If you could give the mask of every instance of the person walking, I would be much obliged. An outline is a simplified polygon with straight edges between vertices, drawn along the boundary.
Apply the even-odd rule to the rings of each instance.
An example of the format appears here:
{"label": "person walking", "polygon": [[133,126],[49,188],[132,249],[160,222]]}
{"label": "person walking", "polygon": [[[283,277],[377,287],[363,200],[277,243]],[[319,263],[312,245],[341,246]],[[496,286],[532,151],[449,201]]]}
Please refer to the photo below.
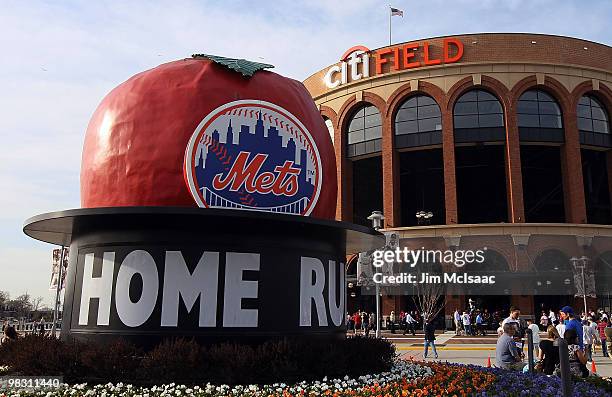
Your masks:
{"label": "person walking", "polygon": [[583,320],[583,340],[584,350],[587,360],[588,361],[592,361],[593,350],[593,346],[596,342],[597,338],[597,335],[593,328],[590,325],[588,320]]}
{"label": "person walking", "polygon": [[461,315],[458,309],[456,309],[454,313],[455,330],[455,334],[460,336],[462,325]]}
{"label": "person walking", "polygon": [[480,312],[478,311],[477,310],[477,315],[475,321],[476,325],[476,329],[475,331],[476,335],[483,334],[481,335],[486,336],[486,332],[483,326],[483,318]]}
{"label": "person walking", "polygon": [[602,353],[603,357],[609,357],[609,355],[607,347],[607,338],[605,333],[605,329],[607,326],[607,317],[602,316],[600,320],[598,321],[597,326],[600,339],[602,348]]}
{"label": "person walking", "polygon": [[472,335],[471,323],[471,319],[469,314],[465,311],[464,311],[462,315],[462,321],[463,327],[465,331],[466,336],[468,335]]}
{"label": "person walking", "polygon": [[392,310],[389,317],[389,321],[392,335],[393,334],[395,334],[395,323],[396,319],[395,316],[395,312],[393,311]]}
{"label": "person walking", "polygon": [[542,331],[546,331],[548,327],[549,323],[549,319],[547,315],[546,317],[545,311],[542,311],[542,313],[540,319],[540,326]]}
{"label": "person walking", "polygon": [[538,326],[539,325],[536,325],[532,319],[527,319],[528,329],[530,329],[532,333],[533,346],[534,350],[534,356],[538,356],[539,354],[540,335],[539,334],[540,330]]}
{"label": "person walking", "polygon": [[435,327],[432,321],[425,319],[424,330],[425,334],[424,339],[424,358],[427,358],[428,354],[428,349],[431,345],[433,354],[435,359],[438,359],[438,354],[435,345]]}
{"label": "person walking", "polygon": [[557,318],[555,312],[551,309],[550,308],[549,315],[549,319],[551,324],[553,325],[557,325]]}
{"label": "person walking", "polygon": [[410,331],[414,337],[416,334],[416,321],[413,317],[409,312],[406,312],[405,317],[405,319],[406,325],[404,329],[403,335],[406,335],[407,331]]}

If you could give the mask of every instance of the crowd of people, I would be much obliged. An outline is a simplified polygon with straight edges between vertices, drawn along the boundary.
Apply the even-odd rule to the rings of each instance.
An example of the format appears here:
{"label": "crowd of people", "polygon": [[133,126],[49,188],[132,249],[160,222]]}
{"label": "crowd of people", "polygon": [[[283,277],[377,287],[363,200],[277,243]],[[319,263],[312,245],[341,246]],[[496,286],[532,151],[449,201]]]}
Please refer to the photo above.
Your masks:
{"label": "crowd of people", "polygon": [[[560,365],[559,342],[562,338],[567,342],[570,372],[573,376],[584,377],[590,376],[586,363],[593,360],[596,347],[601,346],[601,357],[609,357],[608,346],[612,341],[607,341],[606,328],[612,328],[609,314],[603,311],[584,313],[580,316],[576,316],[571,306],[566,306],[557,311],[542,312],[538,325],[534,320],[529,319],[524,324],[520,316],[520,311],[516,308],[511,308],[509,316],[501,322],[498,331],[499,336],[496,348],[496,366],[507,369],[525,370],[529,365],[524,362],[525,356],[523,351],[527,329],[531,330],[533,337],[534,356],[537,360],[534,364],[535,370],[550,375],[560,375]],[[544,338],[539,337],[541,330],[545,332]]]}
{"label": "crowd of people", "polygon": [[455,328],[455,333],[458,335],[473,336],[486,336],[487,331],[494,331],[501,320],[502,322],[502,311],[497,311],[490,313],[487,309],[481,310],[473,308],[472,309],[461,311],[457,308],[454,312],[453,317]]}

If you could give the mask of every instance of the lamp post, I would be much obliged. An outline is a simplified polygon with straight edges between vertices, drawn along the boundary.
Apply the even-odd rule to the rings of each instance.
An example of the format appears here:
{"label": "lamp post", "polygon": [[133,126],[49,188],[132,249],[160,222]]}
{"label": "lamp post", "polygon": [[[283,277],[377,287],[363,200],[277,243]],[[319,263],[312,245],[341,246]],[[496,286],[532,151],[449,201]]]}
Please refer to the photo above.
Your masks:
{"label": "lamp post", "polygon": [[[375,334],[376,338],[380,338],[381,332],[380,327],[381,329],[380,304],[380,284],[375,282],[376,304],[376,332]],[[378,231],[382,226],[382,222],[385,218],[381,211],[373,211],[371,215],[367,219],[372,221],[372,227]]]}
{"label": "lamp post", "polygon": [[419,211],[416,213],[417,223],[419,225],[424,225],[422,224],[429,225],[431,222],[431,218],[433,217],[433,213],[430,211]]}
{"label": "lamp post", "polygon": [[575,270],[581,272],[582,296],[583,294],[584,311],[586,317],[587,314],[587,306],[586,293],[585,276],[584,272],[587,264],[590,259],[585,256],[578,258],[574,257],[570,258],[570,260]]}

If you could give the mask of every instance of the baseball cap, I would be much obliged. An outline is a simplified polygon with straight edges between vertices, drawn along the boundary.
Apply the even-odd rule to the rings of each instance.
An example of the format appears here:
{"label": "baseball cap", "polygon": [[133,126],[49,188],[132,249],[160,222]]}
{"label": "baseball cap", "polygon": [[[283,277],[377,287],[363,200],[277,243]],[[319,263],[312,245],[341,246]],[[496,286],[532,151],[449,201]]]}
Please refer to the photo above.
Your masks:
{"label": "baseball cap", "polygon": [[573,309],[569,306],[564,306],[560,311],[567,314],[574,314],[574,313]]}

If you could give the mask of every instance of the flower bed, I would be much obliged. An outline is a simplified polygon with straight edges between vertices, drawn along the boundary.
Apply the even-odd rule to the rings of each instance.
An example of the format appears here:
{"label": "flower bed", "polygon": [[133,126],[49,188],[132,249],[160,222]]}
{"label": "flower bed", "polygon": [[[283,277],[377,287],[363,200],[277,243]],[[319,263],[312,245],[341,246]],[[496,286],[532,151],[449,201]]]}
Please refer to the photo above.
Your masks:
{"label": "flower bed", "polygon": [[302,382],[291,385],[280,383],[260,386],[256,385],[234,386],[207,384],[201,387],[197,386],[191,387],[173,384],[143,388],[121,383],[91,386],[84,384],[70,386],[64,385],[56,389],[39,389],[32,391],[13,391],[9,394],[5,395],[0,392],[0,397],[44,397],[69,396],[144,397],[180,396],[189,397],[245,396],[255,397],[264,396],[321,396],[325,395],[342,396],[369,395],[385,394],[383,391],[400,390],[398,385],[406,385],[410,382],[418,382],[422,379],[433,376],[434,372],[432,368],[414,363],[403,361],[398,361],[389,372],[385,372],[378,375],[366,375],[355,378],[330,379],[324,378],[320,381],[308,382]]}
{"label": "flower bed", "polygon": [[[560,379],[538,374],[526,374],[498,369],[445,363],[431,363],[427,364],[402,361],[398,361],[389,372],[355,378],[329,379],[325,378],[320,381],[298,383],[291,385],[282,384],[233,386],[209,384],[191,387],[173,384],[144,388],[121,383],[92,386],[85,384],[69,386],[65,385],[57,389],[41,389],[33,391],[13,391],[9,394],[3,394],[0,390],[0,397],[66,397],[70,396],[141,397],[218,397],[223,396],[236,397],[240,396],[259,397],[327,396],[340,397],[358,396],[371,397],[377,396],[386,397],[396,396],[409,397],[436,396],[496,396],[513,397],[523,396],[546,397],[561,397]],[[596,385],[590,382],[576,381],[574,388],[574,396],[606,397],[611,395],[608,388],[612,384],[597,377]]]}
{"label": "flower bed", "polygon": [[[541,374],[533,374],[502,370],[500,369],[485,369],[485,371],[495,375],[497,380],[487,392],[485,395],[490,396],[505,396],[509,397],[518,396],[523,396],[522,391],[525,390],[529,391],[528,395],[535,397],[553,397],[562,396],[561,387],[561,378],[554,376],[548,376]],[[605,380],[601,378],[592,377],[587,380],[581,379],[575,379],[573,393],[576,397],[581,396],[604,397],[612,395],[612,384],[609,380]]]}

